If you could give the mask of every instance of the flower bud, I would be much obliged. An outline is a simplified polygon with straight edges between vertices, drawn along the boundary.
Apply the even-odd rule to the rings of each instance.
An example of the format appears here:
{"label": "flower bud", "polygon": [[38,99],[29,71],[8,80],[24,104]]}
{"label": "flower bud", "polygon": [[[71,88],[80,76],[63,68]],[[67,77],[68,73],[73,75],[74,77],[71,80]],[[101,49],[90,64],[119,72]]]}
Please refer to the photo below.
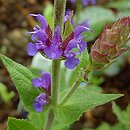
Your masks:
{"label": "flower bud", "polygon": [[97,40],[96,40],[91,49],[91,53],[92,63],[94,67],[94,69],[99,69],[105,66],[105,65],[113,62],[115,58],[119,56],[126,51],[127,51],[127,48],[123,48],[123,47],[130,39],[129,35],[130,31],[130,17],[125,17],[121,19],[120,19],[109,27],[109,25],[106,25],[102,33]]}

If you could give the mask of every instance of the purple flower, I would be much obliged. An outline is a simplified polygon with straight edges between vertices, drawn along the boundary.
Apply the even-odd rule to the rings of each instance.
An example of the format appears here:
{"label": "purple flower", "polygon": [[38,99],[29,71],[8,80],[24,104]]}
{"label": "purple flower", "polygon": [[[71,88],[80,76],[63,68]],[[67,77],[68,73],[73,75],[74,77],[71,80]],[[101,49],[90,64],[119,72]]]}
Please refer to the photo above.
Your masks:
{"label": "purple flower", "polygon": [[[89,4],[89,2],[93,4],[96,4],[96,0],[82,0],[83,5],[85,5],[85,6]],[[73,3],[75,3],[77,1],[75,0],[69,0]]]}
{"label": "purple flower", "polygon": [[34,104],[34,109],[38,112],[42,112],[43,108],[43,105],[44,107],[47,103],[47,95],[44,93],[42,93],[35,99]]}
{"label": "purple flower", "polygon": [[[55,29],[54,36],[45,18],[40,14],[31,14],[31,16],[35,16],[38,21],[39,21],[40,25],[41,26],[36,25],[38,26],[34,27],[32,32],[28,32],[29,35],[32,35],[31,39],[32,37],[33,42],[29,42],[27,46],[27,51],[30,56],[33,56],[39,51],[45,55],[49,58],[53,60],[60,59],[58,58],[65,59],[66,59],[65,64],[66,67],[70,69],[74,69],[79,63],[79,59],[75,57],[77,57],[77,55],[84,51],[88,43],[84,42],[84,38],[82,35],[82,33],[88,30],[91,31],[91,30],[88,25],[88,21],[86,21],[82,24],[77,26],[73,31],[67,38],[63,40],[60,33],[60,29],[58,25]],[[37,87],[41,87],[45,89],[49,88],[48,87],[45,82],[46,82],[46,78],[42,78],[45,76],[43,75],[41,79],[37,78],[33,80],[33,85]],[[67,21],[70,16],[68,14],[64,19],[64,23],[66,26]]]}
{"label": "purple flower", "polygon": [[41,78],[37,78],[33,79],[32,84],[34,85],[32,86],[43,88],[46,92],[49,91],[50,91],[51,87],[51,75],[48,73],[42,73],[42,74]]}
{"label": "purple flower", "polygon": [[51,75],[48,73],[42,73],[41,78],[36,78],[32,80],[32,85],[36,87],[37,88],[42,88],[44,91],[44,93],[42,93],[35,99],[34,104],[34,108],[37,112],[41,112],[43,108],[43,106],[44,106],[48,103],[49,99],[48,101],[50,94],[51,96]]}

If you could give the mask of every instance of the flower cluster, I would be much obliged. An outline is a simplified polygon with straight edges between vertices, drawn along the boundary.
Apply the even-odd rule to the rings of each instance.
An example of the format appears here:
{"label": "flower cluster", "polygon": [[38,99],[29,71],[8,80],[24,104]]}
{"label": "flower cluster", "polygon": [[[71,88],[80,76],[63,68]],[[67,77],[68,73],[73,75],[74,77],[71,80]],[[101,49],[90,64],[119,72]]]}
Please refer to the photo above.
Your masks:
{"label": "flower cluster", "polygon": [[[82,0],[83,5],[85,5],[85,6],[89,4],[89,2],[93,4],[96,4],[96,0]],[[73,3],[75,3],[77,1],[75,0],[69,0]]]}
{"label": "flower cluster", "polygon": [[43,108],[43,106],[47,105],[48,101],[49,103],[49,98],[51,91],[51,75],[48,73],[42,73],[42,74],[41,78],[37,78],[33,79],[32,84],[34,87],[38,88],[42,88],[44,92],[42,93],[35,99],[34,104],[34,108],[37,112],[41,112]]}
{"label": "flower cluster", "polygon": [[127,48],[123,48],[123,47],[130,39],[129,35],[130,31],[130,19],[129,17],[125,17],[121,19],[120,19],[116,22],[110,27],[107,24],[105,27],[100,37],[97,39],[92,47],[91,52],[92,61],[94,68],[94,69],[98,69],[106,65],[107,64],[112,62],[115,58],[119,56],[127,50]]}
{"label": "flower cluster", "polygon": [[[85,48],[87,45],[87,43],[83,41],[84,37],[80,35],[85,31],[89,30],[88,23],[84,22],[83,24],[79,25],[72,31],[68,37],[63,40],[63,39],[60,33],[60,29],[59,26],[56,27],[53,36],[52,31],[45,18],[40,14],[30,14],[31,16],[35,16],[38,21],[39,21],[40,25],[41,26],[36,25],[38,26],[34,27],[32,32],[29,32],[27,33],[33,36],[31,38],[34,42],[35,43],[29,42],[27,46],[27,51],[30,56],[33,56],[39,51],[44,55],[53,60],[59,59],[65,59],[65,66],[70,69],[72,69],[76,67],[79,63],[79,59],[76,56],[85,50]],[[65,16],[64,27],[69,17],[70,16]]]}

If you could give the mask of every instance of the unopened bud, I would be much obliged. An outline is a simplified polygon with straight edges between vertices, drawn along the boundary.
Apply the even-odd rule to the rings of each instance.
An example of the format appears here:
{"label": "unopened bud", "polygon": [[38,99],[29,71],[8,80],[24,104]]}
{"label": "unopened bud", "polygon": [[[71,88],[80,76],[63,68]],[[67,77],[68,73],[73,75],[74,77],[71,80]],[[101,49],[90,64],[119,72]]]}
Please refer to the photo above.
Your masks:
{"label": "unopened bud", "polygon": [[116,22],[110,27],[107,25],[105,26],[103,31],[99,38],[96,40],[92,47],[91,52],[92,63],[94,67],[94,69],[98,69],[104,67],[105,65],[110,63],[113,62],[114,59],[119,56],[126,51],[127,51],[127,48],[123,48],[123,47],[130,39],[129,35],[130,31],[130,17],[125,17],[121,19],[120,19]]}

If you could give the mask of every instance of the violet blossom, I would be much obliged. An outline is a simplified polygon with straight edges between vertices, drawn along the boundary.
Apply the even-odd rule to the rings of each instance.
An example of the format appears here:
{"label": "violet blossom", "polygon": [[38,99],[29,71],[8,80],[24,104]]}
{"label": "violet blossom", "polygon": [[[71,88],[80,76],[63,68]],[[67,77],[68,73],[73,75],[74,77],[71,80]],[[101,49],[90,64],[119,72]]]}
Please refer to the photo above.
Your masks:
{"label": "violet blossom", "polygon": [[43,105],[44,107],[47,103],[47,97],[45,93],[42,93],[35,99],[34,104],[34,109],[38,112],[42,112],[43,108]]}
{"label": "violet blossom", "polygon": [[[40,25],[41,26],[36,25],[38,26],[34,27],[32,32],[28,32],[28,34],[32,35],[31,40],[32,38],[33,42],[29,42],[27,46],[27,51],[30,56],[33,56],[39,51],[45,55],[49,58],[53,60],[59,59],[65,59],[65,66],[70,69],[74,69],[79,63],[79,58],[78,60],[77,55],[84,51],[88,43],[84,42],[84,38],[81,34],[86,31],[89,30],[89,31],[91,30],[86,23],[86,22],[81,25],[78,25],[73,31],[67,38],[63,40],[60,34],[60,30],[59,26],[56,27],[53,36],[52,31],[45,18],[40,14],[30,14],[31,16],[35,16],[38,21],[39,21]],[[70,16],[65,17],[64,25],[66,24],[69,17]],[[77,51],[74,51],[76,47]]]}
{"label": "violet blossom", "polygon": [[41,78],[37,78],[33,79],[32,84],[34,87],[41,88],[45,91],[42,93],[37,97],[36,98],[34,102],[34,108],[37,112],[41,112],[43,110],[43,106],[47,105],[48,101],[48,97],[50,96],[51,90],[51,75],[48,73],[42,73]]}

